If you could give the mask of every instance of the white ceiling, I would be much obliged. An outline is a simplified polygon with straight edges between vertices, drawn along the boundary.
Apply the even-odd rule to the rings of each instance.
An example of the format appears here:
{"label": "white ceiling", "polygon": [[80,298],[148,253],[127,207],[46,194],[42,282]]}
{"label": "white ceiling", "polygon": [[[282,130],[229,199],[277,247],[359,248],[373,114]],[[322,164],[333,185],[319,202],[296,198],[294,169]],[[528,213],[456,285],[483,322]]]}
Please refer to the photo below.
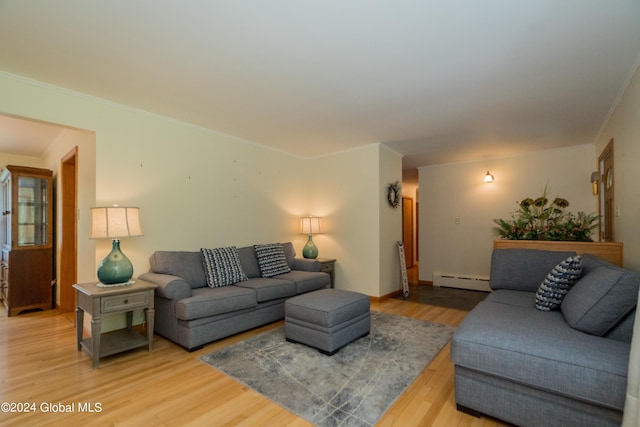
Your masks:
{"label": "white ceiling", "polygon": [[[594,142],[621,91],[637,66],[640,52],[640,0],[450,0],[268,0],[91,0],[0,0],[0,70],[188,122],[304,157],[314,157],[380,142],[404,154],[404,168],[447,162],[486,159],[535,150]],[[17,150],[29,143],[24,138],[14,137]],[[7,135],[1,135],[0,150],[6,150]],[[0,134],[6,129],[0,121]]]}

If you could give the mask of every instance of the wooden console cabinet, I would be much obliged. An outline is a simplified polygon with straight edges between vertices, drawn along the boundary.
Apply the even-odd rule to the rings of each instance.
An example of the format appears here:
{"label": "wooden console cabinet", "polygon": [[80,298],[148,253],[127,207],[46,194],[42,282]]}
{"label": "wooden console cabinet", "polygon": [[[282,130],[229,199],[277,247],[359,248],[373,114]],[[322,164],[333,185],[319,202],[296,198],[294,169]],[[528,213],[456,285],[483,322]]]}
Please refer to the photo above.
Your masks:
{"label": "wooden console cabinet", "polygon": [[2,194],[1,202],[0,251],[0,296],[10,317],[26,310],[39,309],[46,310],[52,308],[53,254],[52,174],[50,170],[9,165],[0,174],[0,182]]}
{"label": "wooden console cabinet", "polygon": [[504,240],[498,239],[494,241],[493,249],[533,249],[559,251],[573,251],[579,254],[583,254],[587,253],[596,256],[613,264],[623,267],[623,244],[619,242],[586,242],[562,241]]}

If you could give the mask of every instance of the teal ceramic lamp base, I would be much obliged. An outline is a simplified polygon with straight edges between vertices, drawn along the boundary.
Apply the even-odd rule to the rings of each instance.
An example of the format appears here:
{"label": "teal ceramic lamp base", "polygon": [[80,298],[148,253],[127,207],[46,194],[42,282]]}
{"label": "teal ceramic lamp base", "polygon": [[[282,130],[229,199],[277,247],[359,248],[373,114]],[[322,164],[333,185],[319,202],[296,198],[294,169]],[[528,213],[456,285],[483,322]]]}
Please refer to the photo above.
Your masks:
{"label": "teal ceramic lamp base", "polygon": [[97,275],[100,282],[104,284],[116,284],[125,283],[129,281],[133,275],[133,267],[131,261],[120,251],[120,241],[117,239],[113,239],[112,250],[106,258],[101,263],[97,271]]}
{"label": "teal ceramic lamp base", "polygon": [[304,258],[312,259],[316,259],[318,255],[318,249],[312,240],[312,235],[309,235],[308,241],[304,247],[302,253]]}

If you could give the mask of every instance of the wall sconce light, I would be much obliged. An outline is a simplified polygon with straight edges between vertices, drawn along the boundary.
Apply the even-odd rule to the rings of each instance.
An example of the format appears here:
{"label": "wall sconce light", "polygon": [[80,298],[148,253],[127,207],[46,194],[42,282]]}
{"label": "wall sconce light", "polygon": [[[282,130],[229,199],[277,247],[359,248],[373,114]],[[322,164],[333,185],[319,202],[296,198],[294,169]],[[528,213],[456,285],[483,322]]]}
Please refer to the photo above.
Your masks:
{"label": "wall sconce light", "polygon": [[599,181],[599,173],[597,172],[592,172],[591,176],[592,190],[593,195],[598,195]]}
{"label": "wall sconce light", "polygon": [[486,183],[490,183],[494,181],[494,177],[488,170],[484,178],[484,182]]}
{"label": "wall sconce light", "polygon": [[131,261],[120,251],[120,237],[132,237],[143,236],[139,219],[139,208],[135,207],[121,207],[115,205],[112,207],[97,207],[91,208],[91,215],[92,227],[90,239],[112,238],[112,250],[101,263],[97,271],[98,280],[104,285],[127,284],[133,275],[133,267]]}
{"label": "wall sconce light", "polygon": [[308,239],[307,243],[304,247],[302,252],[304,258],[315,259],[318,255],[318,249],[315,245],[312,239],[313,234],[322,234],[321,223],[321,218],[309,216],[300,218],[300,234],[308,234]]}

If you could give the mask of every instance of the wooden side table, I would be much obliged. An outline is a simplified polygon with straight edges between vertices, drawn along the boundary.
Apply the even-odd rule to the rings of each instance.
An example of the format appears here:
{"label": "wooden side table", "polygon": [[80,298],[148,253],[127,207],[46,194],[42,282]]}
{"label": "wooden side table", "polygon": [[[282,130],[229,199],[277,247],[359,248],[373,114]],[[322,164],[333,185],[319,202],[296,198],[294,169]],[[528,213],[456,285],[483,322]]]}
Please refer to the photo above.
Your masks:
{"label": "wooden side table", "polygon": [[[148,350],[152,351],[154,324],[154,291],[157,286],[139,279],[136,279],[134,284],[123,286],[99,287],[97,282],[72,285],[76,290],[76,297],[77,303],[76,318],[77,348],[79,352],[83,348],[92,356],[93,368],[98,369],[100,358],[148,345]],[[102,314],[126,313],[127,328],[103,334],[101,332],[101,324]],[[132,330],[133,310],[142,309],[146,311],[146,337]],[[91,337],[83,339],[84,312],[91,314]]]}
{"label": "wooden side table", "polygon": [[321,271],[324,272],[328,273],[330,276],[331,284],[331,288],[335,288],[335,265],[336,259],[324,258],[317,258],[317,261],[319,261],[321,265]]}

